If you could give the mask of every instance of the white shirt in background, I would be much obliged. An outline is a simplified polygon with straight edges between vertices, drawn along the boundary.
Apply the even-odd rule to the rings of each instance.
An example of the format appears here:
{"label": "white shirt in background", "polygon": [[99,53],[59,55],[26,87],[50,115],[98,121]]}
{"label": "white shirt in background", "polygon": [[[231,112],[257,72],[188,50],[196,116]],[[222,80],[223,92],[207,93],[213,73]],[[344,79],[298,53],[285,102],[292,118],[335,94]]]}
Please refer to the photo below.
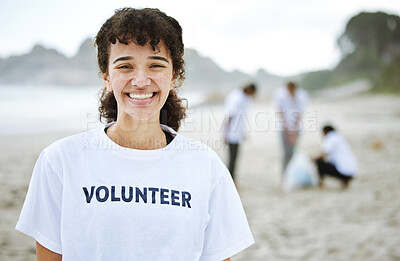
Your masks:
{"label": "white shirt in background", "polygon": [[229,94],[226,98],[224,104],[226,115],[226,120],[231,119],[226,135],[226,138],[229,143],[235,144],[239,144],[244,140],[247,129],[248,120],[247,115],[247,110],[249,105],[251,101],[250,97],[244,93],[242,89],[236,89]]}
{"label": "white shirt in background", "polygon": [[302,125],[300,120],[299,126],[296,126],[296,117],[300,114],[304,113],[305,109],[308,105],[309,97],[307,93],[304,89],[297,88],[293,97],[285,86],[277,90],[274,95],[274,102],[277,108],[277,112],[282,112],[283,119],[279,116],[275,115],[276,125],[275,123],[276,130],[281,131],[283,130],[284,126],[286,126],[288,130],[295,131],[301,131]]}
{"label": "white shirt in background", "polygon": [[345,139],[339,134],[334,131],[330,131],[323,139],[322,148],[323,152],[327,155],[327,160],[335,166],[338,171],[344,175],[349,176],[355,176],[358,170],[358,166],[356,158],[349,145]]}

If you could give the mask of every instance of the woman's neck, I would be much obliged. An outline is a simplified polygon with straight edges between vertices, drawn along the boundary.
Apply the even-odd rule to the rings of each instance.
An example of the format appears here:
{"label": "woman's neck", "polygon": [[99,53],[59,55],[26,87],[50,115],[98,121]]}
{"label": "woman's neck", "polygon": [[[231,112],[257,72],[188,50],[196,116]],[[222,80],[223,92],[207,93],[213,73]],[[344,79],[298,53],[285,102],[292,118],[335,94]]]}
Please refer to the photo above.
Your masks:
{"label": "woman's neck", "polygon": [[146,120],[138,120],[129,116],[127,117],[118,117],[116,123],[111,126],[107,131],[107,136],[112,140],[119,145],[123,147],[142,150],[151,150],[163,148],[167,145],[166,137],[160,126],[159,119],[154,117],[150,119]]}

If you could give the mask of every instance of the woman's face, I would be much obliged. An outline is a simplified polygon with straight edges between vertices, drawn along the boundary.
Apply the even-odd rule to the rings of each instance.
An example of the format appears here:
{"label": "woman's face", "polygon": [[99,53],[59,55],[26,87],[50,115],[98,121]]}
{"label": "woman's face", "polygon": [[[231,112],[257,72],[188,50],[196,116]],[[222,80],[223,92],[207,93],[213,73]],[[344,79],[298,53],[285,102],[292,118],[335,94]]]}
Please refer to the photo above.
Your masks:
{"label": "woman's face", "polygon": [[109,58],[108,73],[104,74],[103,79],[108,90],[113,92],[117,102],[118,108],[118,119],[130,116],[138,120],[148,120],[152,119],[158,121],[159,117],[160,111],[166,100],[170,90],[173,88],[174,82],[172,61],[164,43],[160,42],[159,46],[154,52],[149,44],[142,46],[129,42],[128,46],[117,41],[116,44],[111,44]]}

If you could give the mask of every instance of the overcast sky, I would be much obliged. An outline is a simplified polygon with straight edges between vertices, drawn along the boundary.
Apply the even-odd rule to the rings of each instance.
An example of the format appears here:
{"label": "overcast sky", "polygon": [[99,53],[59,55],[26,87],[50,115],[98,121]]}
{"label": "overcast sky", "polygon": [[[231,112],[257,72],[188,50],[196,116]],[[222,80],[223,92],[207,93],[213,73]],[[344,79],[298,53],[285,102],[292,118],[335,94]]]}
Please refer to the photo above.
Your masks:
{"label": "overcast sky", "polygon": [[44,0],[2,0],[0,4],[0,57],[5,58],[11,55],[29,52],[33,45],[39,43],[47,47],[56,49],[69,56],[74,55],[82,41],[88,37],[94,37],[104,21],[113,14],[114,10],[123,7],[156,7],[177,19],[183,28],[185,46],[196,49],[200,54],[211,58],[226,71],[237,69],[249,73],[253,73],[261,68],[271,73],[286,76],[313,70],[333,68],[341,57],[336,45],[336,40],[344,30],[347,20],[362,11],[383,11],[400,16],[400,0],[279,0],[204,0],[200,1],[152,0],[70,0],[66,1]]}

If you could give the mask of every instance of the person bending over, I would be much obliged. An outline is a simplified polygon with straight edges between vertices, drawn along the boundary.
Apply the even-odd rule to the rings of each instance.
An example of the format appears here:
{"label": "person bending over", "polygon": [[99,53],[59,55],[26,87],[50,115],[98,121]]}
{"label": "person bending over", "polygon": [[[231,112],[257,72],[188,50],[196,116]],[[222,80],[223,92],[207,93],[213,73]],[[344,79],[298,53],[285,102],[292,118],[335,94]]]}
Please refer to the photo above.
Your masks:
{"label": "person bending over", "polygon": [[324,185],[323,181],[326,175],[333,177],[341,181],[343,188],[347,188],[350,182],[355,176],[358,170],[358,166],[356,158],[354,154],[349,145],[342,135],[340,135],[331,125],[327,125],[322,128],[323,135],[322,150],[323,154],[314,159],[318,170],[320,180],[319,184],[322,189]]}

